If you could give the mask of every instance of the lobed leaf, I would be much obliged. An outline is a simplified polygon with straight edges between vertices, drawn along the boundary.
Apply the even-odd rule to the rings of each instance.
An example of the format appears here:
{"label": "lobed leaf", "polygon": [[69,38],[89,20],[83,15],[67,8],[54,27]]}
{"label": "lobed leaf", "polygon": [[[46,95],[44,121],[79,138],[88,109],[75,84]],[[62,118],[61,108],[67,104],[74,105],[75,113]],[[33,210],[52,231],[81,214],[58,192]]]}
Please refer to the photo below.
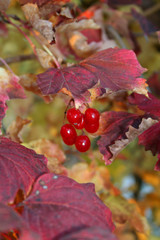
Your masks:
{"label": "lobed leaf", "polygon": [[36,154],[33,150],[28,149],[25,147],[6,138],[2,137],[0,139],[0,183],[1,181],[0,190],[0,201],[3,203],[11,203],[14,201],[16,194],[20,188],[22,190],[25,196],[27,195],[31,188],[31,186],[37,177],[44,173],[48,172],[46,160],[44,156]]}
{"label": "lobed leaf", "polygon": [[153,114],[154,115],[158,117],[160,117],[160,100],[154,96],[150,93],[148,93],[149,98],[148,98],[145,96],[140,94],[134,93],[131,95],[130,95],[128,99],[130,103],[138,106],[138,108],[146,112],[147,113]]}
{"label": "lobed leaf", "polygon": [[[59,69],[53,68],[48,69],[47,71],[43,73],[38,75],[38,85],[44,95],[55,94],[63,88],[65,88],[72,93],[73,97],[77,97],[83,94],[90,88],[100,82],[100,87],[109,89],[113,91],[124,90],[142,91],[143,93],[146,85],[144,79],[138,78],[146,69],[142,68],[138,62],[135,54],[132,50],[128,50],[115,48],[114,49],[110,48],[96,53],[79,63],[79,65],[66,68]],[[146,89],[145,91],[146,95],[147,93]]]}
{"label": "lobed leaf", "polygon": [[[149,94],[149,98],[147,98],[144,96],[139,94],[135,94],[135,93],[130,96],[129,97],[129,102],[138,106],[138,108],[148,113],[152,114],[159,119],[160,117],[160,100],[154,96],[150,93]],[[145,146],[145,150],[151,150],[152,154],[154,155],[158,153],[160,153],[160,137],[159,139],[160,133],[160,122],[158,122],[142,133],[139,137],[139,144],[141,144]],[[160,170],[159,163],[159,159],[155,167],[155,170]]]}
{"label": "lobed leaf", "polygon": [[38,178],[30,195],[23,203],[24,211],[23,209],[22,215],[28,226],[34,231],[38,233],[43,240],[56,239],[63,239],[64,236],[75,233],[75,231],[90,227],[96,226],[97,228],[101,228],[106,230],[106,232],[111,232],[114,228],[113,223],[111,218],[111,214],[110,210],[106,207],[96,195],[94,189],[94,184],[78,184],[73,180],[67,177],[53,174],[45,174]]}
{"label": "lobed leaf", "polygon": [[111,164],[111,163],[121,150],[125,147],[138,136],[147,129],[158,121],[153,119],[150,116],[146,115],[140,116],[136,114],[133,114],[125,112],[105,112],[101,114],[100,125],[100,127],[96,135],[101,135],[101,137],[98,143],[99,148],[100,152],[104,155],[104,159],[106,164]]}
{"label": "lobed leaf", "polygon": [[159,122],[155,124],[154,125],[144,132],[139,136],[139,144],[141,144],[145,146],[145,150],[148,151],[146,150],[151,150],[153,155],[158,154],[156,153],[160,153],[160,122]]}
{"label": "lobed leaf", "polygon": [[0,203],[0,233],[3,232],[10,231],[12,229],[19,229],[23,227],[24,227],[24,222],[20,215],[15,211],[14,210],[14,209],[9,206],[6,205],[2,203]]}

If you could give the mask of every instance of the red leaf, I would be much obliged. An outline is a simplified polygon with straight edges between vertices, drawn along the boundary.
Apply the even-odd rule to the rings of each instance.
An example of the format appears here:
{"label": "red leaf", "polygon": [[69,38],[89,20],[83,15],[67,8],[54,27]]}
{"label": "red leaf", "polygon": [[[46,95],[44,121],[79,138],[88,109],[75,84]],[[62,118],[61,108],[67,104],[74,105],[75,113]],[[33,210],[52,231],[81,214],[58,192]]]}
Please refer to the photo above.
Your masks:
{"label": "red leaf", "polygon": [[71,92],[74,97],[79,96],[84,93],[90,88],[100,81],[100,85],[104,88],[108,88],[113,91],[123,90],[127,89],[128,90],[141,89],[145,87],[144,79],[137,78],[147,69],[142,68],[138,62],[135,53],[131,50],[122,49],[114,48],[115,49],[110,48],[96,53],[84,60],[79,65],[61,69],[50,68],[45,72],[38,75],[38,84],[41,90],[44,95],[53,94],[57,93],[60,90],[65,87]]}
{"label": "red leaf", "polygon": [[128,97],[130,103],[138,106],[138,108],[146,112],[147,113],[153,114],[154,115],[160,117],[160,100],[154,96],[150,93],[148,93],[149,98],[148,98],[143,95],[135,93],[133,93],[133,94],[129,96],[129,99]]}
{"label": "red leaf", "polygon": [[142,29],[146,35],[150,35],[149,34],[157,31],[158,30],[156,26],[155,26],[145,17],[134,9],[133,8],[131,12],[133,16],[136,20],[137,21],[138,21]]}
{"label": "red leaf", "polygon": [[26,224],[22,217],[12,208],[11,207],[6,205],[2,203],[0,203],[0,233],[9,232],[15,230],[20,232],[20,239],[23,240],[40,240],[39,236],[33,232],[29,229],[28,229]]}
{"label": "red leaf", "polygon": [[145,150],[148,151],[146,150],[151,150],[153,154],[154,155],[158,153],[160,153],[160,122],[159,122],[155,124],[139,136],[139,144],[141,144],[145,146]]}
{"label": "red leaf", "polygon": [[27,224],[31,229],[39,234],[43,240],[56,239],[60,239],[67,234],[70,234],[84,227],[89,227],[96,226],[99,228],[106,229],[106,231],[112,231],[114,228],[111,217],[111,212],[101,201],[96,195],[94,189],[94,184],[80,184],[69,178],[64,176],[56,175],[51,173],[42,175],[36,182],[34,186],[33,190],[30,196],[23,202],[24,208],[22,215]]}
{"label": "red leaf", "polygon": [[24,226],[24,222],[20,215],[9,206],[6,205],[2,203],[0,203],[0,232],[5,232],[10,231],[14,229],[19,229],[23,227]]}
{"label": "red leaf", "polygon": [[97,134],[100,134],[101,136],[100,140],[98,142],[99,149],[102,154],[104,155],[104,159],[106,163],[106,164],[110,164],[120,151],[144,131],[157,122],[157,120],[153,120],[148,116],[140,116],[136,114],[133,114],[125,112],[105,112],[101,114],[100,124],[100,128]]}
{"label": "red leaf", "polygon": [[[160,153],[160,122],[159,122],[155,124],[142,133],[139,137],[139,144],[141,144],[145,146],[145,150],[151,150],[152,154],[154,155],[158,153]],[[149,98],[146,97],[142,95],[133,93],[135,94],[130,95],[129,98],[129,102],[138,106],[139,108],[147,113],[153,114],[154,115],[159,118],[160,118],[160,100],[155,97],[150,93],[149,94]],[[155,167],[155,170],[160,170],[159,165],[160,161],[158,161]]]}
{"label": "red leaf", "polygon": [[[117,240],[117,238],[108,230],[95,226],[93,227],[83,228],[68,235],[68,234],[61,238],[61,240],[78,240],[82,239],[89,240]],[[52,240],[57,240],[55,239],[54,239]]]}
{"label": "red leaf", "polygon": [[31,188],[31,186],[37,177],[41,175],[43,173],[48,172],[48,170],[46,164],[46,160],[44,156],[36,154],[34,151],[27,148],[6,138],[0,138],[0,183],[1,181],[0,190],[0,201],[4,203],[12,203],[14,200],[17,192],[20,188],[23,191],[25,196],[27,195]]}
{"label": "red leaf", "polygon": [[102,40],[102,36],[101,31],[103,30],[99,29],[85,29],[80,32],[87,38],[87,42],[89,43],[94,42],[100,42]]}

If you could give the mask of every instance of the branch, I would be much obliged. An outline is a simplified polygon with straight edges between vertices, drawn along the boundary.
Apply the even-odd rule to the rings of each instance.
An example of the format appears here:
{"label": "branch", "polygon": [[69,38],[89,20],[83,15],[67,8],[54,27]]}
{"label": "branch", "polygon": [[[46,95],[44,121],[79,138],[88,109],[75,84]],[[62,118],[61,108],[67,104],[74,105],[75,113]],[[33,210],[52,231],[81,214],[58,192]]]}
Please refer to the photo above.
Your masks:
{"label": "branch", "polygon": [[[34,54],[29,54],[31,55],[22,55],[11,57],[4,59],[4,61],[8,64],[19,62],[29,60],[35,59],[36,58]],[[3,66],[4,65],[1,61],[0,64],[0,66]]]}

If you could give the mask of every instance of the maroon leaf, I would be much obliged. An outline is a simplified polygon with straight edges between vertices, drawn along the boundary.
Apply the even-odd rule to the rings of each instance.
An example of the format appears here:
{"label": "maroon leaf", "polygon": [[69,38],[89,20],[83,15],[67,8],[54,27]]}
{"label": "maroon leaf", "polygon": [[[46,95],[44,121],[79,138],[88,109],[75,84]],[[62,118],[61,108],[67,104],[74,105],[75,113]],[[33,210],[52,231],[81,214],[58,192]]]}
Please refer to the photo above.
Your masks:
{"label": "maroon leaf", "polygon": [[35,184],[32,192],[30,196],[23,202],[24,208],[22,215],[27,224],[31,229],[39,234],[43,240],[56,239],[62,239],[61,237],[74,232],[84,227],[89,227],[96,226],[99,228],[106,229],[106,231],[112,231],[114,228],[111,217],[111,212],[101,201],[96,195],[94,189],[94,184],[79,184],[73,180],[67,177],[63,176],[57,175],[51,173],[49,174],[45,174],[38,178]]}
{"label": "maroon leaf", "polygon": [[[117,238],[108,230],[95,226],[93,227],[83,228],[68,235],[68,234],[61,238],[61,240],[83,240],[81,239],[90,240],[117,240]],[[52,239],[55,240],[57,239]]]}
{"label": "maroon leaf", "polygon": [[110,164],[120,151],[125,147],[139,135],[144,131],[158,121],[154,120],[148,116],[140,116],[136,114],[133,114],[125,112],[105,112],[101,114],[100,124],[100,128],[97,134],[101,135],[101,137],[98,143],[99,148],[100,152],[104,155],[104,159],[106,163],[106,164]]}
{"label": "maroon leaf", "polygon": [[87,38],[87,42],[89,43],[94,42],[100,42],[102,40],[102,36],[101,31],[103,30],[99,29],[85,29],[80,31],[82,32],[81,33]]}
{"label": "maroon leaf", "polygon": [[145,17],[134,9],[133,8],[131,12],[133,16],[137,21],[138,21],[142,29],[146,35],[148,35],[153,32],[156,32],[158,30],[156,26],[155,26]]}
{"label": "maroon leaf", "polygon": [[29,229],[28,229],[24,220],[23,219],[13,208],[2,203],[0,203],[0,233],[9,232],[17,230],[20,232],[20,239],[23,240],[40,240],[39,236],[33,232]]}
{"label": "maroon leaf", "polygon": [[145,151],[150,150],[154,156],[155,155],[158,153],[158,160],[156,164],[154,169],[157,171],[160,171],[160,122],[159,122],[155,124],[154,125],[144,132],[139,136],[139,144],[141,144],[145,146]]}
{"label": "maroon leaf", "polygon": [[159,96],[160,90],[160,74],[156,72],[155,74],[154,72],[152,76],[151,74],[151,76],[148,80],[147,82],[152,92],[156,94],[158,96]]}
{"label": "maroon leaf", "polygon": [[158,99],[150,93],[148,93],[148,98],[145,96],[140,94],[134,93],[131,95],[130,95],[128,99],[130,103],[138,106],[138,108],[146,112],[147,113],[153,114],[154,115],[160,117],[160,100]]}
{"label": "maroon leaf", "polygon": [[6,205],[2,203],[0,203],[0,232],[4,232],[13,230],[14,229],[19,229],[23,227],[24,225],[23,219],[22,219],[20,215],[9,206]]}
{"label": "maroon leaf", "polygon": [[160,122],[157,123],[151,127],[139,136],[139,144],[141,144],[145,146],[145,150],[148,151],[146,150],[151,150],[153,154],[154,155],[158,153],[160,153]]}
{"label": "maroon leaf", "polygon": [[27,195],[31,188],[31,186],[37,177],[41,175],[43,173],[48,172],[48,170],[46,164],[46,159],[43,155],[39,155],[34,152],[34,151],[27,148],[6,138],[1,137],[3,138],[0,138],[0,183],[1,181],[0,190],[0,201],[4,203],[10,203],[14,201],[17,192],[20,188],[23,191],[25,196]]}
{"label": "maroon leaf", "polygon": [[108,88],[113,91],[117,91],[122,89],[139,91],[137,89],[144,91],[145,85],[145,79],[138,78],[146,69],[142,68],[138,62],[135,53],[131,50],[122,49],[114,48],[115,49],[110,48],[96,53],[84,60],[79,65],[61,69],[50,68],[45,72],[38,75],[38,83],[39,87],[44,95],[55,94],[63,88],[67,88],[75,98],[86,92],[90,88],[100,81],[100,85],[104,88]]}
{"label": "maroon leaf", "polygon": [[41,90],[44,95],[54,94],[60,91],[64,87],[68,89],[72,94],[75,98],[77,95],[77,97],[86,92],[86,91],[97,83],[97,80],[93,73],[92,73],[86,69],[79,67],[81,66],[76,66],[74,67],[65,68],[61,69],[51,68],[49,69],[44,73],[38,75],[38,84]]}
{"label": "maroon leaf", "polygon": [[[146,97],[142,95],[133,93],[133,94],[129,96],[129,102],[138,106],[138,108],[148,113],[155,115],[155,117],[160,118],[160,100],[155,97],[150,93],[149,94],[149,98]],[[141,144],[145,146],[145,150],[151,150],[153,155],[160,153],[160,122],[159,122],[155,124],[142,133],[139,137],[139,144]],[[155,167],[155,170],[160,170],[159,167],[159,161],[158,161]]]}

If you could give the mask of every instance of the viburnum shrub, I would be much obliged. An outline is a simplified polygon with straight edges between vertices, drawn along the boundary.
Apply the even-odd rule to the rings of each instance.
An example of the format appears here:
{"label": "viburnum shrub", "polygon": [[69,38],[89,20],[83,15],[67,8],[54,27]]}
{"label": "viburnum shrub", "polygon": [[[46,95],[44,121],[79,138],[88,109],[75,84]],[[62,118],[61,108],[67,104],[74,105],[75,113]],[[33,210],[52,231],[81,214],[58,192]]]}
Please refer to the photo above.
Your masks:
{"label": "viburnum shrub", "polygon": [[[154,34],[155,38],[160,39],[159,30],[135,9],[142,8],[142,1],[108,0],[93,1],[59,0],[28,0],[6,1],[0,0],[0,41],[2,52],[0,59],[0,224],[0,240],[82,240],[89,239],[94,240],[141,239],[147,239],[149,232],[149,228],[144,215],[146,211],[150,207],[159,211],[159,197],[158,192],[159,180],[155,172],[148,173],[148,165],[143,169],[145,158],[137,152],[138,167],[134,167],[132,174],[135,178],[138,186],[134,193],[135,199],[128,200],[123,197],[120,190],[112,183],[107,165],[111,164],[117,156],[126,162],[127,154],[119,153],[137,137],[146,150],[150,150],[154,155],[158,154],[158,160],[155,166],[155,170],[160,171],[160,99],[155,96],[160,89],[158,72],[149,78],[148,85],[143,77],[147,69],[142,67],[136,57],[143,49],[138,40],[137,36]],[[155,192],[139,202],[142,194],[141,189],[144,179],[155,187]],[[128,8],[127,15],[122,5],[136,4],[137,8]],[[131,28],[135,21],[142,33],[140,35]],[[30,134],[20,132],[27,123]],[[114,171],[114,179],[118,172],[126,172],[119,170],[119,162]],[[30,114],[31,108],[37,116],[37,122]],[[44,103],[50,114],[46,115],[43,109]],[[147,203],[153,198],[157,199],[149,207]],[[34,64],[28,65],[23,60],[32,60]],[[20,55],[12,56],[12,51],[17,53],[19,48]],[[21,99],[13,105],[12,99]],[[150,12],[157,11],[157,5]],[[35,111],[37,102],[40,107]],[[19,65],[8,65],[15,62]],[[66,105],[68,110],[64,115]],[[7,128],[7,122],[12,123]],[[13,122],[14,115],[18,115]],[[13,71],[18,72],[18,77]],[[13,116],[9,115],[12,110]],[[36,134],[41,137],[37,139]],[[158,216],[155,222],[159,221]]]}

